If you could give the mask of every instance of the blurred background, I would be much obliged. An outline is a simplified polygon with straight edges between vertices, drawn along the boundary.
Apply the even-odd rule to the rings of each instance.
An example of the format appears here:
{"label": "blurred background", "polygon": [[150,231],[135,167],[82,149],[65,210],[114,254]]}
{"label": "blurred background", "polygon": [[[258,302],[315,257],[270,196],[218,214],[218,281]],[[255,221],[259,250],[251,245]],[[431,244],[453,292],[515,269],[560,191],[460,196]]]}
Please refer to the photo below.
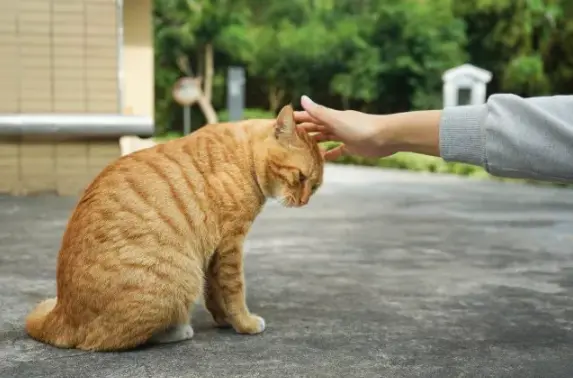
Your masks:
{"label": "blurred background", "polygon": [[488,86],[488,93],[509,92],[527,96],[573,92],[573,1],[562,0],[289,0],[158,0],[154,2],[156,111],[157,133],[181,130],[180,114],[170,95],[172,84],[182,73],[177,63],[183,57],[187,59],[196,75],[214,74],[209,91],[216,109],[225,109],[225,79],[228,65],[244,66],[247,74],[246,106],[253,115],[273,113],[286,102],[298,103],[298,97],[305,92],[318,101],[334,107],[359,109],[364,111],[381,113],[442,107],[442,73],[448,69],[467,62],[491,71],[494,75]]}
{"label": "blurred background", "polygon": [[[244,117],[272,117],[283,104],[291,102],[298,107],[300,94],[309,94],[314,100],[333,107],[379,113],[443,107],[443,72],[468,62],[491,73],[486,93],[510,92],[525,96],[573,93],[573,2],[565,0],[287,0],[160,0],[154,2],[155,54],[155,105],[156,135],[160,137],[178,136],[183,130],[183,113],[171,95],[173,82],[187,73],[203,77],[204,92],[211,100],[221,120],[228,120],[226,78],[229,65],[243,67],[246,75]],[[348,157],[341,162],[430,171],[450,172],[467,175],[488,176],[481,169],[459,164],[446,164],[440,160],[409,154],[400,154],[389,158],[377,160]],[[194,129],[206,121],[201,111],[192,111]]]}
{"label": "blurred background", "polygon": [[[340,109],[353,109],[374,113],[386,113],[484,102],[492,93],[509,92],[524,96],[573,93],[573,1],[567,0],[111,0],[0,0],[0,173],[0,193],[25,194],[48,191],[76,195],[104,166],[123,154],[186,134],[210,122],[276,116],[277,110],[289,102],[298,108],[301,94],[310,95],[315,101]],[[383,159],[342,158],[337,162],[481,177],[490,177],[480,168],[413,154],[399,154]]]}

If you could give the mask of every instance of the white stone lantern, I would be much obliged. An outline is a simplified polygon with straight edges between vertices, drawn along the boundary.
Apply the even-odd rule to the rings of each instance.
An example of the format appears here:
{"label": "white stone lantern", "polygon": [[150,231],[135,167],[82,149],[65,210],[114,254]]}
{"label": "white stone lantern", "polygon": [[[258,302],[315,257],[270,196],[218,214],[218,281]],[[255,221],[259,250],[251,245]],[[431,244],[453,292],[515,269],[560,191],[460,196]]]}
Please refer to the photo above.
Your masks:
{"label": "white stone lantern", "polygon": [[443,83],[443,107],[463,105],[476,105],[485,103],[486,99],[486,86],[492,78],[492,72],[479,68],[470,64],[464,64],[450,69],[445,72],[442,77]]}

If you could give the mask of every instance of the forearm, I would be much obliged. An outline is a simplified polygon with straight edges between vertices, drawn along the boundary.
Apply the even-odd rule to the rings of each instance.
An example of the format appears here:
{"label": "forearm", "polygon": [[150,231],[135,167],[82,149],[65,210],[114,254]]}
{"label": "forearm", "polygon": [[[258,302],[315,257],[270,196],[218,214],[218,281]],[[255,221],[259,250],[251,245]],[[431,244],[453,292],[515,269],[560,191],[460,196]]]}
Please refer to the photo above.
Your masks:
{"label": "forearm", "polygon": [[447,161],[462,162],[482,166],[490,173],[496,176],[561,181],[573,181],[573,96],[540,97],[524,99],[514,95],[500,94],[491,96],[484,105],[451,107],[442,110],[439,125],[439,154]]}
{"label": "forearm", "polygon": [[524,99],[514,95],[504,94],[491,95],[487,102],[481,105],[448,107],[442,110],[408,112],[381,116],[381,125],[385,129],[384,134],[385,143],[398,151],[407,151],[442,157],[445,161],[466,163],[483,167],[491,174],[502,177],[525,178],[559,181],[573,181],[573,96],[540,97]]}
{"label": "forearm", "polygon": [[387,145],[398,151],[411,152],[434,156],[440,156],[440,135],[439,130],[441,111],[437,110],[431,110],[429,111],[414,111],[380,116],[380,122],[382,133],[382,144]]}

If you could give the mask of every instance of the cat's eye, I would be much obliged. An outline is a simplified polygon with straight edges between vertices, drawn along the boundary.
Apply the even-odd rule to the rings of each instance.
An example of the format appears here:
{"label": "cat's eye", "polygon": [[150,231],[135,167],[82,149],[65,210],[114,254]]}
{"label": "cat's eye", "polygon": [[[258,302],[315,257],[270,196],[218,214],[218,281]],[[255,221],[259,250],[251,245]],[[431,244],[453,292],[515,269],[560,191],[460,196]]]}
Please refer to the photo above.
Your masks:
{"label": "cat's eye", "polygon": [[306,181],[307,177],[301,172],[299,172],[299,181],[302,183]]}

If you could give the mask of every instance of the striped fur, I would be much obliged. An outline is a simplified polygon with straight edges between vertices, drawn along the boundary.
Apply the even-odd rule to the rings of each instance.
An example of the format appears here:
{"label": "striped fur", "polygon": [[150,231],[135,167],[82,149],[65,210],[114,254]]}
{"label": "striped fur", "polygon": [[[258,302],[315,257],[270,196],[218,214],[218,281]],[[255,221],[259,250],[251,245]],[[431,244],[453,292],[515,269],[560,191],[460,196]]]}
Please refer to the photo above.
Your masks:
{"label": "striped fur", "polygon": [[[238,333],[255,334],[265,329],[263,319],[250,313],[245,303],[242,247],[245,237],[267,198],[276,198],[289,207],[303,207],[322,182],[324,158],[316,143],[307,134],[296,131],[292,107],[285,106],[276,120],[256,120],[208,125],[188,136],[121,157],[102,171],[87,188],[71,216],[64,234],[57,264],[57,298],[41,302],[26,318],[26,331],[35,339],[58,347],[103,351],[129,349],[156,339],[162,342],[191,338],[190,313],[193,303],[203,294],[205,304],[217,325],[233,327]],[[178,336],[162,337],[169,330],[173,336],[179,328],[183,333]]]}

